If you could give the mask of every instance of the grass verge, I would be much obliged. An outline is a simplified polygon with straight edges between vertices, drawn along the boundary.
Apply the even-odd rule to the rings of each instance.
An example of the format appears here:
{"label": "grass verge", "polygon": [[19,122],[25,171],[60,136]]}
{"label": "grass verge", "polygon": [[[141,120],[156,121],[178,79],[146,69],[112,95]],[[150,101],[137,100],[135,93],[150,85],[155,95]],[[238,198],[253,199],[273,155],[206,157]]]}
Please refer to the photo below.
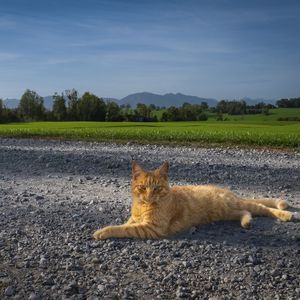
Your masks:
{"label": "grass verge", "polygon": [[223,122],[210,121],[206,122],[179,122],[157,123],[109,122],[37,122],[27,123],[5,124],[0,125],[0,137],[28,138],[34,137],[45,138],[53,138],[82,140],[135,142],[146,143],[196,144],[207,145],[213,144],[222,145],[247,146],[262,147],[285,148],[298,148],[300,145],[300,124],[296,122],[280,122],[260,123],[231,121]]}

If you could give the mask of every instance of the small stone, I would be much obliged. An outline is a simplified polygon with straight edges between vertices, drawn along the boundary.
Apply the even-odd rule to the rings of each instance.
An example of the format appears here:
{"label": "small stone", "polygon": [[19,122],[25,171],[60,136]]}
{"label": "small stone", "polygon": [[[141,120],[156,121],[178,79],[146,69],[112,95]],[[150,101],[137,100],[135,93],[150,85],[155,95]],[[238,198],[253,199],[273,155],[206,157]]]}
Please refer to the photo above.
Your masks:
{"label": "small stone", "polygon": [[259,266],[256,266],[253,268],[256,273],[259,273],[261,269]]}
{"label": "small stone", "polygon": [[270,275],[274,277],[278,276],[279,275],[279,271],[277,269],[273,269],[270,271]]}
{"label": "small stone", "polygon": [[87,299],[88,300],[100,300],[100,298],[94,295],[90,295],[92,296],[88,296]]}
{"label": "small stone", "polygon": [[29,296],[28,300],[42,300],[41,296],[37,294],[33,293],[32,292]]}
{"label": "small stone", "polygon": [[103,293],[105,290],[105,286],[102,284],[100,284],[97,286],[97,290],[101,293]]}
{"label": "small stone", "polygon": [[15,288],[11,286],[10,286],[6,288],[4,292],[4,295],[8,297],[10,297],[14,295],[15,293]]}
{"label": "small stone", "polygon": [[139,260],[139,256],[135,254],[134,254],[129,257],[133,260]]}
{"label": "small stone", "polygon": [[101,266],[100,264],[100,270],[106,272],[108,270],[108,266],[106,264],[102,264]]}
{"label": "small stone", "polygon": [[53,286],[55,284],[53,278],[51,277],[47,278],[46,278],[43,283],[43,285],[48,286]]}
{"label": "small stone", "polygon": [[251,256],[252,255],[248,256],[248,262],[253,263],[254,261],[253,257]]}
{"label": "small stone", "polygon": [[171,279],[175,276],[171,273],[168,274],[168,275],[163,278],[163,282],[167,282],[171,280],[173,280]]}
{"label": "small stone", "polygon": [[64,292],[69,296],[79,293],[78,292],[79,289],[77,283],[75,281],[70,283],[66,286],[65,285]]}
{"label": "small stone", "polygon": [[184,241],[180,241],[178,244],[178,247],[181,248],[186,248],[184,247],[188,246],[188,242]]}
{"label": "small stone", "polygon": [[179,298],[184,298],[188,297],[187,289],[184,287],[179,286],[176,291],[176,297]]}
{"label": "small stone", "polygon": [[6,286],[7,286],[12,283],[12,280],[8,277],[3,277],[1,278],[0,276],[0,287],[3,286],[1,287]]}
{"label": "small stone", "polygon": [[46,258],[42,256],[39,262],[40,267],[43,268],[47,268],[47,259]]}
{"label": "small stone", "polygon": [[92,263],[96,264],[100,262],[99,258],[95,257],[93,258],[92,259]]}
{"label": "small stone", "polygon": [[123,295],[124,299],[134,299],[134,295],[132,291],[130,289],[126,288],[123,290]]}

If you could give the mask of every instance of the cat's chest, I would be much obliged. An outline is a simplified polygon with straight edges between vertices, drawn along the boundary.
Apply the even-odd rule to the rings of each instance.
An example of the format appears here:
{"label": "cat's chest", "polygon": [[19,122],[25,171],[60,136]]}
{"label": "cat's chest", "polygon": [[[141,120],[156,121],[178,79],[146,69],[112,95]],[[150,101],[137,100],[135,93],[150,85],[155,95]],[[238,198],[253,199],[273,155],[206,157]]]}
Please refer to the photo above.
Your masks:
{"label": "cat's chest", "polygon": [[145,205],[138,205],[133,208],[132,215],[136,222],[141,222],[146,221],[152,218],[157,214],[157,211],[158,209],[156,205],[143,204]]}

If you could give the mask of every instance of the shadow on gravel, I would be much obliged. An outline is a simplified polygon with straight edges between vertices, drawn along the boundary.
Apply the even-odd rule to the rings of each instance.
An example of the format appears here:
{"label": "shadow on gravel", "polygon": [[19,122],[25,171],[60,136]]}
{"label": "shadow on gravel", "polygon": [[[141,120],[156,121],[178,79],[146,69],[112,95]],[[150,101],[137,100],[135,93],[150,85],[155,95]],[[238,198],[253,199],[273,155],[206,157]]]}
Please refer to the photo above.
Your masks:
{"label": "shadow on gravel", "polygon": [[[300,247],[300,237],[291,234],[291,232],[286,232],[285,226],[283,224],[281,230],[274,228],[277,221],[268,219],[256,222],[252,229],[246,230],[240,228],[238,223],[230,222],[221,222],[214,224],[210,224],[198,226],[195,233],[191,234],[187,233],[179,234],[171,239],[178,240],[186,239],[191,240],[196,240],[205,243],[209,242],[213,244],[217,243],[234,246],[248,246],[280,248],[288,246],[298,248]],[[298,234],[295,231],[294,234]]]}
{"label": "shadow on gravel", "polygon": [[[3,151],[1,148],[0,155],[1,174],[5,176],[14,173],[19,177],[54,175],[66,176],[71,175],[86,176],[98,176],[130,179],[131,173],[131,153],[118,149],[118,152],[105,150],[97,152],[72,153],[71,151],[57,151],[36,149],[32,150],[15,150]],[[279,170],[266,165],[259,167],[240,165],[227,164],[223,162],[211,164],[202,161],[202,156],[186,163],[176,162],[172,167],[172,157],[169,158],[171,164],[170,173],[170,181],[184,181],[194,184],[208,184],[206,183],[225,185],[241,185],[244,187],[256,185],[258,181],[261,187],[272,187],[294,191],[299,191],[298,185],[299,171],[297,168],[292,168],[286,167]],[[161,162],[159,157],[147,157],[139,152],[133,155],[147,169],[152,169],[158,167]],[[287,181],[282,181],[282,174],[290,174]]]}
{"label": "shadow on gravel", "polygon": [[[299,219],[291,222],[280,222],[280,221],[268,218],[261,217],[259,218],[254,218],[252,222],[252,228],[248,230],[241,228],[239,222],[218,222],[211,224],[200,225],[195,227],[192,230],[167,238],[171,240],[196,240],[204,243],[221,244],[235,246],[273,247],[271,248],[290,246],[288,247],[300,248],[299,224],[298,226]],[[107,205],[106,210],[112,213],[110,220],[101,220],[101,222],[104,226],[111,225],[118,225],[122,223],[117,224],[111,220],[118,219],[126,221],[128,216],[124,218],[123,209],[119,207],[119,212],[114,211],[113,206]],[[300,209],[296,209],[292,208],[292,211],[300,211]]]}

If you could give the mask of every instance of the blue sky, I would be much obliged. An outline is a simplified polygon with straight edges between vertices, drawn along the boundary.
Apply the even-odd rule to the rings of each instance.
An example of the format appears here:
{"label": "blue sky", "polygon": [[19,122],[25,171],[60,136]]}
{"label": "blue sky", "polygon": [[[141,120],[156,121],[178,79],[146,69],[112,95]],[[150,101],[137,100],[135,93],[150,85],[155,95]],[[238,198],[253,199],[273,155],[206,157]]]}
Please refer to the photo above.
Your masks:
{"label": "blue sky", "polygon": [[100,96],[121,98],[131,93],[145,91],[163,94],[169,92],[177,92],[204,97],[229,99],[247,96],[252,97],[276,98],[300,96],[300,1],[256,0],[247,1],[223,0],[194,1],[190,0],[146,0],[59,0],[0,0],[0,98],[19,98],[27,87],[36,91],[43,96],[75,87],[80,93],[90,91]]}

